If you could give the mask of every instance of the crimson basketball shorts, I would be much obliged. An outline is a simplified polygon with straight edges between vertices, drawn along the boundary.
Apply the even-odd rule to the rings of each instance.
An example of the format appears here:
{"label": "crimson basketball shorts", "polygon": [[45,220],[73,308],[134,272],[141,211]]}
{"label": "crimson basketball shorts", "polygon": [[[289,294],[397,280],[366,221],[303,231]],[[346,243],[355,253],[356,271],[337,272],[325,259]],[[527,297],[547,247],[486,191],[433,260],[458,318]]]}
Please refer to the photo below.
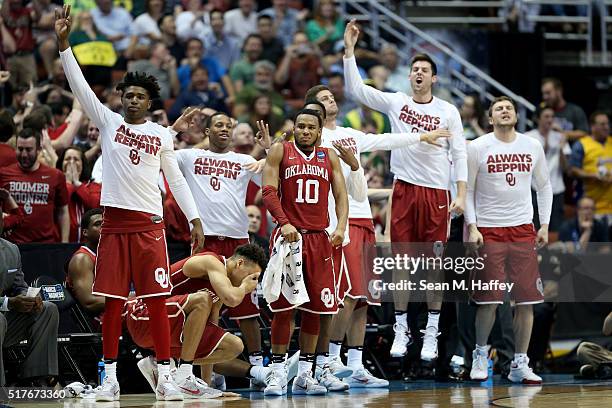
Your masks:
{"label": "crimson basketball shorts", "polygon": [[450,215],[449,211],[450,199],[449,192],[446,190],[424,187],[405,182],[401,180],[396,180],[393,189],[391,215],[391,242],[403,243],[447,242],[450,226]]}
{"label": "crimson basketball shorts", "polygon": [[[209,251],[228,258],[232,256],[236,248],[249,243],[247,238],[240,239],[217,236],[205,236],[205,240],[204,247],[201,252]],[[259,305],[256,291],[246,294],[239,306],[228,308],[227,315],[232,320],[237,320],[258,317],[260,314]]]}
{"label": "crimson basketball shorts", "polygon": [[[543,286],[538,269],[537,254],[535,246],[536,238],[536,232],[532,223],[519,226],[511,227],[479,227],[478,229],[483,236],[484,244],[478,254],[484,258],[484,268],[480,269],[476,268],[474,277],[475,283],[506,282],[515,283],[509,295],[518,304],[534,304],[543,302]],[[473,299],[476,304],[502,304],[508,292],[499,288],[488,287],[484,290],[474,290]]]}
{"label": "crimson basketball shorts", "polygon": [[349,244],[343,247],[344,259],[346,265],[347,275],[348,279],[340,279],[339,297],[342,301],[345,296],[354,299],[359,299],[359,303],[365,301],[369,304],[374,305],[380,305],[380,302],[372,297],[369,288],[370,282],[374,277],[373,271],[365,271],[363,267],[363,261],[364,247],[367,245],[375,245],[376,241],[373,223],[372,219],[349,219],[349,228],[350,240]]}
{"label": "crimson basketball shorts", "polygon": [[163,229],[151,231],[127,233],[101,233],[97,251],[95,270],[95,278],[92,293],[96,295],[123,299],[127,299],[132,282],[137,298],[170,295],[172,288],[170,280],[170,272],[165,233]]}
{"label": "crimson basketball shorts", "polygon": [[332,256],[334,273],[334,277],[336,284],[336,289],[335,293],[339,304],[342,305],[344,300],[344,292],[341,297],[340,289],[345,286],[349,285],[349,281],[347,267],[343,250],[343,246],[337,247],[332,247]]}
{"label": "crimson basketball shorts", "polygon": [[[186,316],[184,310],[189,300],[189,295],[180,295],[169,297],[166,301],[166,307],[170,325],[171,341],[171,356],[174,358],[180,358],[183,341],[183,332]],[[154,343],[152,338],[149,317],[145,306],[142,302],[135,308],[129,310],[126,320],[128,330],[134,342],[139,346],[147,349],[154,350]],[[210,322],[207,322],[203,333],[197,348],[195,358],[200,359],[208,357],[211,353],[215,351],[227,333],[218,326]]]}
{"label": "crimson basketball shorts", "polygon": [[[332,257],[332,246],[328,234],[324,231],[319,232],[311,232],[301,233],[302,243],[302,270],[309,301],[297,307],[298,309],[318,314],[333,314],[337,313],[338,305],[336,294],[337,289]],[[276,312],[291,309],[296,307],[288,302],[281,293],[279,299],[269,305],[271,311]],[[276,228],[272,234],[270,242],[272,246],[280,232],[280,228]]]}

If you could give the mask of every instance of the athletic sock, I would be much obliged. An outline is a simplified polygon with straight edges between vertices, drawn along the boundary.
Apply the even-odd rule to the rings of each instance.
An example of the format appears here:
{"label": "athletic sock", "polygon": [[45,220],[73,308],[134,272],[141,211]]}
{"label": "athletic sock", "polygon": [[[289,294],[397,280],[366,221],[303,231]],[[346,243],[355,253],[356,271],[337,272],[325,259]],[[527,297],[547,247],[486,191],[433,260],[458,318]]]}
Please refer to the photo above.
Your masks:
{"label": "athletic sock", "polygon": [[301,353],[299,358],[298,369],[298,376],[306,372],[311,371],[314,363],[315,355],[310,353]]}
{"label": "athletic sock", "polygon": [[354,347],[348,347],[348,351],[347,366],[354,370],[360,369],[362,366],[362,362],[363,346],[356,346]]}
{"label": "athletic sock", "polygon": [[395,313],[395,320],[397,324],[403,326],[404,328],[408,328],[407,321],[407,313],[406,311],[402,311],[396,310]]}
{"label": "athletic sock", "polygon": [[116,373],[117,364],[116,360],[112,359],[108,359],[104,361],[105,369],[105,375],[108,379],[112,381],[117,382],[117,378]]}
{"label": "athletic sock", "polygon": [[266,367],[256,365],[252,365],[249,370],[249,377],[254,379],[260,382],[265,382],[267,371]]}
{"label": "athletic sock", "polygon": [[158,377],[161,378],[165,375],[168,376],[170,375],[170,365],[169,360],[159,360],[157,361],[158,373]]}
{"label": "athletic sock", "polygon": [[440,312],[439,310],[429,310],[428,313],[428,319],[426,327],[433,327],[438,331],[439,322]]}
{"label": "athletic sock", "polygon": [[186,379],[188,377],[193,374],[193,368],[192,361],[189,362],[181,360],[181,362],[177,370],[176,375],[176,382],[179,383]]}
{"label": "athletic sock", "polygon": [[517,362],[523,360],[527,358],[527,354],[525,353],[515,353],[514,356],[514,362]]}
{"label": "athletic sock", "polygon": [[271,360],[273,364],[281,364],[285,363],[285,360],[286,354],[274,354],[273,352],[272,356],[272,360]]}
{"label": "athletic sock", "polygon": [[340,358],[341,349],[342,345],[342,341],[336,341],[332,340],[329,345],[329,357],[332,358]]}
{"label": "athletic sock", "polygon": [[329,360],[329,353],[325,352],[326,353],[321,353],[317,354],[316,359],[316,366],[321,368],[327,364],[328,364]]}
{"label": "athletic sock", "polygon": [[488,347],[487,345],[481,346],[477,344],[476,345],[475,349],[477,352],[477,354],[484,356],[488,356]]}
{"label": "athletic sock", "polygon": [[256,351],[258,352],[253,352],[249,354],[249,361],[251,365],[256,366],[263,366],[263,356],[261,351]]}

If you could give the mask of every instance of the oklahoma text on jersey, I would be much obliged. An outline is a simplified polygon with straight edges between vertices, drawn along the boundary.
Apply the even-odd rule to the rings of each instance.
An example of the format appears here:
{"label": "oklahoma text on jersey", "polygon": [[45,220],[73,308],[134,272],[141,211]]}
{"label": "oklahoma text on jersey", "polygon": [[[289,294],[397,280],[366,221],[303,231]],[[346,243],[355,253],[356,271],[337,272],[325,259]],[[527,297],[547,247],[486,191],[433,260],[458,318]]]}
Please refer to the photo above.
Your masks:
{"label": "oklahoma text on jersey", "polygon": [[194,162],[194,174],[199,175],[203,175],[220,176],[236,180],[242,169],[241,163],[231,161],[222,159],[218,159],[206,157],[199,157]]}
{"label": "oklahoma text on jersey", "polygon": [[533,160],[531,154],[497,154],[488,156],[487,161],[487,173],[524,172],[530,173]]}
{"label": "oklahoma text on jersey", "polygon": [[156,156],[161,146],[161,139],[157,136],[152,136],[134,133],[134,131],[122,124],[116,131],[116,133],[114,141],[139,150],[143,150],[146,153]]}
{"label": "oklahoma text on jersey", "polygon": [[289,179],[296,176],[305,175],[312,175],[324,178],[325,180],[329,181],[328,169],[314,165],[307,164],[291,165],[285,169],[285,179]]}

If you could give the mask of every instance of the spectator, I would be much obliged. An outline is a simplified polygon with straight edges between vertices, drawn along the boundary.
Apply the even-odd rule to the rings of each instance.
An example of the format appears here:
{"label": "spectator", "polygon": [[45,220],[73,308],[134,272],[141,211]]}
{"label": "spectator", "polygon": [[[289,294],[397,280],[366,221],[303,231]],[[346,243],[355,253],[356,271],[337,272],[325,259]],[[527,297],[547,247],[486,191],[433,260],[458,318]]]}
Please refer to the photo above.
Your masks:
{"label": "spectator", "polygon": [[318,52],[309,42],[305,33],[301,32],[297,32],[294,37],[293,42],[287,49],[275,75],[275,84],[288,90],[287,98],[296,99],[303,99],[303,97],[310,88],[320,83],[322,73],[322,69]]}
{"label": "spectator", "polygon": [[[16,50],[16,44],[15,40],[8,29],[4,23],[3,16],[1,9],[0,10],[0,78],[0,85],[2,85],[10,79],[10,73],[11,72],[7,71],[8,67],[7,63],[6,56],[14,54]],[[5,91],[4,86],[2,91]]]}
{"label": "spectator", "polygon": [[0,168],[17,163],[16,153],[14,148],[8,143],[13,137],[15,133],[15,124],[11,113],[7,110],[2,109],[0,112]]}
{"label": "spectator", "polygon": [[[554,120],[554,110],[549,107],[544,107],[539,111],[538,118],[538,128],[527,132],[526,135],[534,138],[541,143],[545,153],[553,194],[553,201],[549,227],[549,231],[554,232],[558,231],[564,218],[564,199],[565,185],[563,179],[563,175],[568,169],[568,158],[571,153],[571,150],[567,143],[567,139],[563,134],[552,129]],[[537,201],[533,193],[534,213],[534,223],[539,229],[539,218],[537,218]]]}
{"label": "spectator", "polygon": [[15,42],[15,53],[7,59],[8,68],[11,74],[9,80],[13,88],[18,85],[26,85],[32,82],[37,82],[36,63],[34,53],[36,44],[33,34],[33,25],[40,20],[41,12],[41,6],[38,0],[33,0],[32,7],[28,7],[24,6],[24,0],[4,0],[0,9],[0,13],[4,25]]}
{"label": "spectator", "polygon": [[[357,109],[351,111],[347,114],[343,124],[343,126],[352,128],[367,133],[373,133],[377,134],[388,133],[390,132],[390,124],[387,116],[364,105],[360,105]],[[374,83],[371,79],[367,79],[363,83],[374,87]]]}
{"label": "spectator", "polygon": [[270,132],[271,136],[275,134],[279,131],[283,124],[283,115],[277,112],[275,113],[269,96],[265,94],[260,94],[254,98],[248,114],[241,115],[238,119],[241,122],[247,122],[251,127],[256,130],[258,121],[263,121],[269,125]]}
{"label": "spectator", "polygon": [[101,190],[101,184],[90,181],[91,173],[87,159],[83,150],[75,146],[71,146],[59,155],[56,168],[64,173],[66,180],[66,187],[68,192],[69,202],[70,229],[69,242],[79,242],[81,235],[80,229],[82,216],[86,211],[100,206]]}
{"label": "spectator", "polygon": [[320,0],[315,8],[313,18],[306,23],[305,30],[308,40],[321,49],[326,54],[331,52],[334,44],[343,38],[344,32],[344,23],[337,11],[334,0]]}
{"label": "spectator", "polygon": [[184,45],[180,43],[176,34],[176,26],[174,16],[170,14],[163,16],[159,21],[159,27],[161,34],[161,41],[165,43],[173,57],[178,61],[182,61],[185,57],[185,49]]}
{"label": "spectator", "polygon": [[226,73],[225,69],[221,65],[215,58],[205,57],[205,51],[203,42],[196,38],[191,38],[186,45],[186,59],[181,65],[178,70],[178,76],[182,91],[186,89],[189,84],[192,69],[196,66],[201,65],[207,69],[208,75],[209,84],[218,84],[219,89],[222,85],[228,95],[233,95],[234,87]]}
{"label": "spectator", "polygon": [[232,134],[232,151],[243,154],[251,155],[256,146],[253,129],[249,123],[238,123],[234,128]]}
{"label": "spectator", "polygon": [[484,122],[484,110],[478,96],[472,95],[465,95],[460,111],[463,127],[464,136],[466,140],[472,140],[485,134],[488,127]]}
{"label": "spectator", "polygon": [[259,231],[261,226],[262,220],[262,213],[259,207],[252,205],[248,205],[246,208],[247,215],[249,222],[248,230],[249,234],[249,242],[253,243],[261,247],[266,253],[267,256],[269,252],[269,240],[259,235]]}
{"label": "spectator", "polygon": [[210,28],[208,24],[208,19],[205,12],[205,6],[203,0],[186,0],[186,10],[178,14],[175,21],[176,23],[176,30],[179,40],[185,42],[191,38],[197,38],[201,41],[204,41],[205,36],[210,32]]}
{"label": "spectator", "polygon": [[[25,360],[19,366],[19,378],[32,386],[52,386],[57,381],[53,378],[58,376],[57,340],[58,336],[59,314],[56,306],[53,302],[43,301],[40,296],[27,296],[28,286],[25,281],[19,248],[10,242],[0,238],[0,283],[0,329],[0,386],[6,386],[3,352],[5,348],[19,344],[22,340],[27,340],[28,347]],[[3,217],[0,205],[0,235],[3,228]]]}
{"label": "spectator", "polygon": [[257,24],[257,18],[256,5],[254,0],[238,0],[238,8],[230,10],[225,13],[225,29],[227,34],[236,38],[240,44],[243,44],[247,37],[247,36],[256,32]]}
{"label": "spectator", "polygon": [[279,113],[283,111],[285,100],[274,88],[273,76],[275,71],[275,65],[267,61],[258,61],[255,65],[255,75],[254,82],[245,86],[236,96],[236,105],[234,111],[234,116],[237,117],[246,112],[247,108],[252,106],[253,101],[258,95],[263,94],[267,95],[270,99],[274,107]]}
{"label": "spectator", "polygon": [[[40,11],[40,19],[34,24],[33,33],[34,38],[37,44],[38,52],[42,60],[47,75],[50,76],[53,62],[57,57],[58,51],[56,43],[56,38],[54,30],[55,16],[55,11],[61,9],[59,5],[52,3],[51,0],[38,0]],[[32,1],[28,6],[33,9],[35,7]]]}
{"label": "spectator", "polygon": [[158,22],[163,15],[165,4],[165,0],[145,0],[145,8],[146,12],[135,18],[134,23],[133,34],[137,36],[139,44],[144,45],[148,45],[153,42],[162,41],[162,36],[158,24]]}
{"label": "spectator", "polygon": [[344,78],[342,74],[338,73],[334,73],[329,76],[327,85],[330,91],[333,95],[338,109],[337,121],[339,125],[342,124],[347,114],[352,110],[358,108],[358,104],[355,102],[347,98],[345,94],[344,82]]}
{"label": "spectator", "polygon": [[[24,117],[26,109],[32,106],[33,102],[27,100],[26,95],[29,89],[28,86],[20,85],[13,91],[11,104],[5,108],[11,115],[19,117]],[[15,120],[16,125],[19,120]],[[27,103],[30,102],[30,104]]]}
{"label": "spectator", "polygon": [[159,41],[152,44],[150,50],[150,58],[146,59],[142,59],[132,62],[128,66],[130,71],[144,72],[155,77],[157,79],[160,89],[160,99],[166,100],[179,94],[180,90],[180,85],[178,76],[176,59],[172,56],[163,42]]}
{"label": "spectator", "polygon": [[97,30],[106,36],[108,40],[112,42],[115,50],[122,55],[128,48],[130,44],[130,38],[133,34],[133,18],[123,7],[113,7],[113,0],[96,0],[97,7],[90,11]]}
{"label": "spectator", "polygon": [[101,149],[98,129],[87,117],[83,116],[73,144],[74,146],[78,147],[84,151],[87,161],[91,164],[95,162],[101,152]]}
{"label": "spectator", "polygon": [[588,131],[588,126],[587,117],[583,109],[577,105],[566,101],[563,95],[563,86],[560,80],[553,78],[544,78],[541,83],[541,89],[543,104],[553,108],[555,112],[555,119],[554,130],[564,133],[568,140],[572,142],[586,135]]}
{"label": "spectator", "polygon": [[610,238],[605,222],[595,219],[595,203],[591,198],[583,197],[577,202],[577,216],[573,219],[564,221],[559,230],[559,241],[567,244],[571,244],[571,249],[575,252],[586,252],[590,242],[609,242]]}
{"label": "spectator", "polygon": [[70,220],[68,210],[68,193],[66,187],[66,180],[62,172],[40,163],[38,155],[41,150],[41,134],[33,129],[25,128],[19,134],[17,138],[17,157],[18,163],[4,168],[0,175],[0,188],[8,189],[25,215],[24,221],[16,228],[11,231],[9,237],[12,242],[19,243],[26,243],[37,242],[46,243],[61,242],[68,242],[70,225]]}
{"label": "spectator", "polygon": [[168,113],[168,117],[172,122],[180,116],[183,109],[190,106],[196,106],[203,105],[210,108],[221,111],[228,111],[223,100],[223,94],[219,88],[213,89],[209,86],[208,72],[206,68],[200,65],[191,71],[191,79],[189,87],[180,93]]}
{"label": "spectator", "polygon": [[580,138],[573,146],[570,161],[571,175],[581,180],[583,184],[584,195],[593,199],[596,204],[595,215],[600,218],[606,218],[608,226],[612,225],[612,138],[610,134],[609,116],[602,111],[597,111],[592,114],[590,119],[591,127],[591,136]]}
{"label": "spectator", "polygon": [[245,85],[252,83],[254,79],[255,69],[254,64],[261,59],[263,44],[262,38],[256,34],[250,34],[245,40],[243,47],[243,58],[234,64],[230,72],[231,79],[234,83],[235,90],[238,94]]}
{"label": "spectator", "polygon": [[528,4],[523,1],[525,0],[506,0],[504,6],[498,9],[498,15],[506,20],[504,29],[507,31],[534,32],[537,22],[532,20],[530,17],[537,17],[540,13],[541,4]]}
{"label": "spectator", "polygon": [[[606,342],[606,347],[590,342],[584,342],[580,344],[577,350],[577,355],[578,359],[582,365],[580,369],[580,376],[588,378],[610,378],[610,372],[609,368],[605,373],[600,370],[600,366],[604,363],[610,363],[612,360],[612,351],[609,350],[611,345],[609,339]],[[606,318],[603,325],[602,333],[606,336],[612,336],[612,311]]]}
{"label": "spectator", "polygon": [[260,59],[269,61],[275,64],[278,64],[284,54],[284,44],[279,40],[274,31],[273,20],[269,15],[260,15],[257,20],[257,34],[261,37],[263,48]]}
{"label": "spectator", "polygon": [[240,59],[241,53],[240,46],[236,39],[229,36],[224,30],[224,13],[219,10],[211,10],[210,15],[211,25],[212,31],[205,36],[205,41],[207,52],[206,56],[217,60],[226,72],[228,72],[232,65]]}
{"label": "spectator", "polygon": [[385,84],[386,88],[393,92],[405,92],[410,95],[412,92],[409,78],[410,72],[410,67],[400,63],[400,59],[396,46],[387,42],[381,49],[380,54],[380,61],[389,71],[389,75]]}
{"label": "spectator", "polygon": [[294,33],[298,31],[300,23],[306,15],[308,11],[303,12],[299,12],[296,10],[288,7],[288,0],[272,0],[272,7],[264,9],[260,13],[260,15],[267,15],[273,18],[274,24],[274,30],[277,34],[285,46],[290,45],[293,39]]}

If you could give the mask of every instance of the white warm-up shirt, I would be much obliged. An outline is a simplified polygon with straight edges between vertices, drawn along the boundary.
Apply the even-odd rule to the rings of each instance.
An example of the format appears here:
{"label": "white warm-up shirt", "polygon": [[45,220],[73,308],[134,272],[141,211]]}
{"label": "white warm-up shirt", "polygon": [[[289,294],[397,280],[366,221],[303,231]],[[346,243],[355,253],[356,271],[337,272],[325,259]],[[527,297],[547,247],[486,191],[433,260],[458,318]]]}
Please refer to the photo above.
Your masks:
{"label": "white warm-up shirt", "polygon": [[434,96],[430,103],[423,104],[415,102],[412,97],[400,92],[394,93],[383,92],[364,84],[359,74],[355,58],[344,58],[344,73],[347,93],[354,99],[377,111],[387,114],[390,120],[393,133],[414,133],[418,135],[440,128],[448,129],[453,136],[448,140],[438,139],[443,148],[423,143],[417,143],[391,152],[391,170],[397,179],[413,184],[426,187],[449,190],[451,161],[456,168],[456,181],[467,181],[466,149],[462,123],[458,110],[451,104]]}
{"label": "white warm-up shirt", "polygon": [[535,139],[517,132],[515,141],[507,143],[500,140],[491,132],[470,142],[467,149],[468,155],[468,181],[465,219],[468,224],[476,223],[477,227],[510,227],[532,223],[533,211],[531,196],[532,181],[537,194],[540,224],[549,224],[552,205],[552,190],[546,160],[542,145]]}
{"label": "white warm-up shirt", "polygon": [[101,205],[150,213],[163,216],[162,199],[158,183],[161,168],[181,209],[189,221],[198,218],[197,208],[184,178],[179,169],[175,155],[172,137],[168,129],[150,121],[138,125],[126,123],[122,116],[113,112],[102,104],[90,88],[70,48],[60,53],[63,67],[72,91],[88,116],[100,130],[103,163],[102,178]]}
{"label": "white warm-up shirt", "polygon": [[248,186],[251,179],[261,186],[261,176],[247,170],[244,165],[256,162],[254,158],[248,155],[233,152],[219,153],[201,149],[184,149],[176,152],[178,164],[196,201],[199,213],[206,235],[213,235],[234,238],[248,238],[248,219],[245,204]]}

